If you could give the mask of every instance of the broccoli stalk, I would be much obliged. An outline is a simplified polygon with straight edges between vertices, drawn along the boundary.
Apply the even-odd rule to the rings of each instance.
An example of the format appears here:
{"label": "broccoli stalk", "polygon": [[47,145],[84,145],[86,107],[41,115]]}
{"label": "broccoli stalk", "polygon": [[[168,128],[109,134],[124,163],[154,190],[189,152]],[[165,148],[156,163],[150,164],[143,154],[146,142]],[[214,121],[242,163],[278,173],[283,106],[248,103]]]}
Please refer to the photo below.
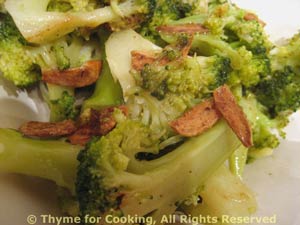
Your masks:
{"label": "broccoli stalk", "polygon": [[96,84],[96,86],[92,96],[84,101],[83,107],[82,109],[84,110],[90,108],[96,109],[100,109],[105,107],[118,105],[122,104],[123,100],[123,95],[122,90],[118,82],[113,79],[109,66],[106,59],[103,62],[102,67],[102,71],[100,76]]}
{"label": "broccoli stalk", "polygon": [[122,89],[118,81],[113,78],[107,59],[105,49],[105,43],[109,37],[110,33],[104,30],[100,30],[99,33],[100,42],[99,45],[101,50],[102,66],[102,70],[99,78],[97,82],[92,96],[84,101],[82,109],[85,110],[89,108],[99,109],[110,106],[120,105],[123,101],[123,96]]}
{"label": "broccoli stalk", "polygon": [[[233,175],[225,165],[223,165],[207,179],[203,188],[203,189],[199,191],[199,196],[201,196],[201,200],[195,205],[183,205],[182,208],[185,213],[189,215],[196,216],[200,215],[204,218],[213,217],[221,218],[225,216],[240,217],[247,217],[256,211],[257,206],[254,193],[253,194],[246,185],[242,183],[240,179]],[[230,225],[234,225],[237,223],[226,222],[221,220],[219,221],[214,221],[213,224],[221,225],[223,224]],[[210,224],[208,222],[204,224]]]}
{"label": "broccoli stalk", "polygon": [[[150,161],[140,161],[136,160],[132,166],[126,154],[126,149],[121,148],[127,143],[126,135],[132,136],[131,123],[137,122],[126,121],[128,122],[119,123],[115,129],[106,136],[99,139],[95,140],[88,145],[85,150],[81,151],[78,157],[80,164],[77,175],[76,190],[80,206],[82,216],[88,215],[99,216],[105,214],[151,216],[159,221],[162,215],[167,215],[173,213],[179,204],[189,197],[196,193],[208,176],[221,165],[240,144],[234,134],[223,120],[205,133],[197,137],[188,140],[170,153]],[[141,149],[133,147],[129,149],[131,155],[133,150],[137,152]]]}
{"label": "broccoli stalk", "polygon": [[18,173],[26,175],[34,176],[54,181],[57,185],[68,188],[70,191],[74,192],[74,187],[76,176],[76,170],[78,163],[76,158],[81,148],[82,147],[69,144],[63,141],[53,140],[37,140],[26,138],[16,131],[9,129],[0,129],[0,171],[3,172]]}
{"label": "broccoli stalk", "polygon": [[[50,12],[46,10],[50,0],[7,0],[5,3],[5,7],[13,18],[20,31],[26,40],[33,43],[45,43],[45,42],[57,39],[73,31],[77,28],[84,27],[94,28],[102,24],[116,21],[121,19],[120,15],[114,11],[113,7],[107,6],[99,8],[86,12],[71,12],[67,13],[59,12]],[[118,4],[119,11],[121,11],[124,17],[127,18],[136,15],[146,15],[151,12],[153,1],[143,0],[128,0]],[[41,21],[38,23],[35,21]]]}

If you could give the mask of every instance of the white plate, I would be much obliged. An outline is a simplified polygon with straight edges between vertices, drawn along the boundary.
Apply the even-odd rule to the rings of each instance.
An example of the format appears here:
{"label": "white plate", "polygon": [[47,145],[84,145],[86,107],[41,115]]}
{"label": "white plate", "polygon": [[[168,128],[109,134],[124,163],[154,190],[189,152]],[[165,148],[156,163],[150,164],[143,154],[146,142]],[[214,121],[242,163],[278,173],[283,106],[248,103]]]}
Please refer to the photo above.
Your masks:
{"label": "white plate", "polygon": [[[258,216],[271,216],[276,215],[277,225],[300,225],[300,219],[298,212],[300,204],[300,113],[293,115],[292,122],[287,129],[287,140],[282,142],[280,146],[271,157],[257,161],[247,166],[245,173],[245,181],[256,193],[259,205]],[[0,175],[0,225],[16,225],[27,224],[26,219],[28,215],[39,215],[43,214],[60,215],[57,205],[55,194],[55,185],[50,182],[28,177],[16,175]],[[250,9],[254,11],[268,24],[266,28],[274,41],[284,37],[289,37],[300,29],[300,0],[235,0],[240,7]],[[22,122],[33,119],[42,121],[47,120],[48,116],[47,109],[38,98],[38,94],[35,92],[29,94],[23,93],[15,94],[19,97],[8,95],[0,86],[0,127],[18,127]],[[10,94],[15,93],[11,90]]]}

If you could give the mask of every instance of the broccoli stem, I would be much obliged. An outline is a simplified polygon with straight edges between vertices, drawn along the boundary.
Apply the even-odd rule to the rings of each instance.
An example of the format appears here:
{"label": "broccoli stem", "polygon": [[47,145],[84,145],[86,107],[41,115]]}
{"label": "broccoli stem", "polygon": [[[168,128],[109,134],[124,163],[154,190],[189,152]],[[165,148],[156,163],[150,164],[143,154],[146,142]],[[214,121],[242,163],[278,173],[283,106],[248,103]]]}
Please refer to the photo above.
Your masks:
{"label": "broccoli stem", "polygon": [[81,147],[79,146],[69,144],[63,141],[55,140],[41,140],[25,138],[17,131],[9,129],[0,129],[0,172],[18,173],[21,174],[39,177],[53,181],[58,185],[69,189],[73,194],[75,189],[76,169],[78,163],[76,159]]}
{"label": "broccoli stem", "polygon": [[122,89],[118,81],[114,80],[108,63],[106,57],[105,44],[110,35],[110,33],[104,30],[100,30],[99,33],[101,54],[103,63],[102,66],[102,70],[99,79],[97,80],[95,89],[93,95],[84,102],[82,109],[83,111],[89,108],[100,109],[109,106],[120,105],[123,101],[123,94]]}
{"label": "broccoli stem", "polygon": [[74,96],[74,88],[69,87],[65,87],[57,85],[47,83],[49,99],[50,101],[60,99],[58,98],[62,98],[61,97],[64,92],[67,92],[69,95]]}
{"label": "broccoli stem", "polygon": [[241,179],[242,179],[243,174],[246,163],[247,162],[248,148],[247,148],[242,145],[230,156],[229,161],[229,167],[231,172],[235,175]]}
{"label": "broccoli stem", "polygon": [[[182,204],[182,208],[185,213],[189,215],[196,216],[202,215],[204,217],[215,217],[222,218],[223,216],[227,216],[244,217],[249,216],[256,211],[257,205],[254,193],[243,183],[241,181],[238,177],[234,176],[226,166],[222,165],[214,174],[210,176],[204,184],[204,187],[199,193],[202,199],[201,204],[187,206]],[[217,225],[225,224],[220,220]],[[228,225],[233,225],[237,223],[225,223]]]}
{"label": "broccoli stem", "polygon": [[[181,201],[196,193],[206,180],[217,168],[223,164],[226,159],[241,145],[236,136],[224,121],[221,121],[211,129],[205,133],[197,137],[190,139],[175,150],[165,156],[155,160],[139,162],[135,164],[129,163],[128,172],[132,172],[140,174],[132,180],[126,183],[127,187],[134,187],[140,191],[135,192],[144,196],[151,195],[151,198],[143,201],[142,204],[134,198],[130,200],[124,197],[125,204],[121,207],[123,212],[130,215],[136,213],[140,215],[144,215],[153,210],[158,206],[167,210],[165,213],[172,213],[175,209],[172,203]],[[151,216],[159,219],[162,215],[159,210]],[[173,190],[175,185],[178,189],[178,191]],[[121,175],[120,180],[125,179]],[[145,185],[149,179],[151,182]]]}
{"label": "broccoli stem", "polygon": [[[10,0],[5,2],[5,7],[12,16],[18,28],[27,41],[39,44],[48,42],[59,38],[71,32],[80,27],[85,27],[94,28],[102,24],[120,19],[120,16],[115,12],[111,6],[102,7],[89,12],[73,12],[75,13],[48,12],[43,4],[45,1],[40,1],[32,0],[29,2],[25,0],[18,1]],[[137,14],[146,14],[149,12],[147,1],[131,0],[127,0],[118,5],[119,10],[125,18]],[[40,22],[38,27],[31,25],[36,23],[35,19],[40,21]],[[40,7],[34,7],[33,11],[32,7],[37,5]],[[35,14],[31,13],[35,10]]]}
{"label": "broccoli stem", "polygon": [[97,82],[96,85],[93,95],[83,103],[83,110],[90,108],[96,109],[100,109],[108,106],[112,106],[121,104],[123,101],[123,97],[122,90],[118,82],[116,82],[113,78],[108,64],[106,60],[103,61],[103,66],[102,71],[100,77]]}

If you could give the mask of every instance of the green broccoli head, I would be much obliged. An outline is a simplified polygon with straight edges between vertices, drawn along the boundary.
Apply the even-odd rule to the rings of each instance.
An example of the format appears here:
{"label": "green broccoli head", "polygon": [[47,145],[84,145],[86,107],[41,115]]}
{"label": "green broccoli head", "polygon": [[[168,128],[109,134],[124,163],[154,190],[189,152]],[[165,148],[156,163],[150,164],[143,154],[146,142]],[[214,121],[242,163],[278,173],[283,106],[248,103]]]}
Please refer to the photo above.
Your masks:
{"label": "green broccoli head", "polygon": [[154,96],[160,100],[165,98],[167,93],[169,96],[170,94],[178,96],[187,100],[187,96],[190,100],[200,98],[212,92],[217,87],[227,82],[227,80],[231,71],[230,59],[220,56],[212,56],[210,57],[186,57],[179,60],[175,60],[163,66],[155,63],[150,65],[145,65],[140,74],[135,74],[137,80],[145,90],[147,90]]}
{"label": "green broccoli head", "polygon": [[30,56],[30,54],[27,49],[26,42],[16,27],[13,21],[9,15],[5,14],[0,14],[0,70],[5,78],[13,82],[16,86],[25,87],[32,85],[39,81],[41,76],[40,68],[39,67]]}
{"label": "green broccoli head", "polygon": [[299,60],[300,56],[300,33],[298,33],[284,44],[284,45],[276,47],[271,53],[272,65],[271,65],[273,70],[281,70],[285,69],[282,67],[286,66],[289,66],[293,68],[298,75],[300,72],[300,64]]}
{"label": "green broccoli head", "polygon": [[300,77],[294,71],[290,66],[285,66],[283,70],[278,70],[273,72],[270,76],[266,77],[259,82],[253,89],[253,90],[256,95],[259,102],[264,105],[268,109],[269,113],[272,117],[276,117],[278,115],[286,111],[293,112],[299,109],[300,105],[300,101],[299,97],[300,91]]}
{"label": "green broccoli head", "polygon": [[[172,213],[176,210],[177,206],[187,198],[196,193],[206,177],[220,165],[231,153],[235,149],[239,146],[239,142],[227,126],[225,122],[221,122],[209,131],[198,137],[189,140],[171,152],[153,160],[129,160],[129,155],[135,156],[148,145],[147,139],[143,138],[144,142],[140,143],[140,138],[134,136],[145,135],[137,133],[131,134],[133,127],[142,127],[136,122],[130,121],[126,121],[118,124],[116,128],[106,136],[91,142],[79,155],[78,159],[80,163],[78,170],[76,187],[82,218],[86,215],[98,216],[112,214],[116,216],[129,215],[136,215],[140,217],[147,216],[159,220],[162,215],[167,215]],[[128,136],[130,136],[130,149],[129,147]],[[174,190],[174,180],[176,183],[176,190]]]}
{"label": "green broccoli head", "polygon": [[74,33],[65,36],[53,42],[34,47],[29,48],[31,56],[38,65],[44,70],[50,70],[57,69],[62,70],[75,67],[79,67],[87,61],[100,59],[100,48],[98,45],[98,40],[96,36],[91,36],[89,40],[85,40]]}
{"label": "green broccoli head", "polygon": [[202,23],[209,29],[211,34],[216,36],[221,39],[225,40],[232,45],[239,47],[244,46],[250,51],[254,54],[263,54],[267,52],[271,49],[272,45],[267,36],[264,30],[264,26],[258,18],[253,14],[251,14],[253,18],[247,19],[247,17],[250,13],[247,11],[229,3],[215,5],[210,12],[207,18]]}
{"label": "green broccoli head", "polygon": [[151,92],[152,95],[159,99],[163,99],[165,97],[166,93],[170,92],[175,93],[179,95],[184,94],[188,91],[192,95],[197,95],[199,91],[200,84],[200,80],[199,73],[196,72],[197,71],[199,72],[199,67],[196,60],[194,60],[195,65],[192,70],[192,68],[185,68],[184,64],[188,63],[186,59],[185,62],[182,62],[181,65],[175,64],[170,64],[166,66],[146,65],[141,72],[142,84],[141,86],[145,89]]}
{"label": "green broccoli head", "polygon": [[245,47],[242,47],[237,50],[237,52],[239,55],[241,64],[239,69],[235,70],[233,70],[230,76],[229,83],[232,85],[242,84],[244,86],[248,88],[257,85],[260,81],[263,78],[267,76],[271,73],[270,62],[270,61],[269,57],[265,54],[258,55],[254,55],[251,51],[247,51]]}
{"label": "green broccoli head", "polygon": [[157,0],[153,5],[151,14],[148,18],[148,20],[143,23],[141,27],[140,32],[143,36],[149,39],[154,43],[160,45],[164,45],[163,41],[160,37],[159,33],[156,28],[162,25],[164,25],[185,17],[194,11],[197,11],[200,6],[201,9],[201,1],[197,0],[196,1],[168,0]]}
{"label": "green broccoli head", "polygon": [[242,20],[235,21],[225,26],[225,34],[227,41],[233,45],[241,46],[245,46],[248,50],[257,55],[261,54],[265,54],[267,52],[271,50],[272,45],[268,39],[267,35],[266,35],[263,27],[258,21],[254,20],[245,21],[244,19],[240,19]]}
{"label": "green broccoli head", "polygon": [[232,69],[230,65],[230,59],[225,57],[219,56],[212,56],[208,57],[200,56],[197,59],[200,65],[201,74],[203,74],[203,77],[208,88],[208,91],[212,91],[218,87],[228,82],[228,79]]}

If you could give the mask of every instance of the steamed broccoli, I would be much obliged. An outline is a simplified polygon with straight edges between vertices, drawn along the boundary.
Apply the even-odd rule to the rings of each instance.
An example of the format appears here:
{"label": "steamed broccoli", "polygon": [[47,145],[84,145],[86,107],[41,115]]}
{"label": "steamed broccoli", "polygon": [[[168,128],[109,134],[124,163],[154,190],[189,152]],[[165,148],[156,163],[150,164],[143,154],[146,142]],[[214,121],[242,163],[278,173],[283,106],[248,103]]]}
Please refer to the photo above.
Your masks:
{"label": "steamed broccoli", "polygon": [[142,26],[140,33],[144,36],[149,39],[155,43],[160,44],[159,35],[159,34],[156,29],[157,27],[179,19],[185,17],[186,14],[193,10],[193,8],[197,6],[196,5],[198,1],[193,1],[187,2],[180,0],[173,1],[171,0],[156,0],[153,8],[153,12],[152,15],[149,20],[145,22]]}
{"label": "steamed broccoli", "polygon": [[166,44],[163,39],[162,40],[159,33],[156,28],[163,25],[176,23],[181,20],[185,20],[186,16],[202,15],[207,13],[208,8],[208,4],[206,0],[191,0],[187,1],[179,0],[157,0],[153,6],[153,12],[149,15],[148,20],[145,21],[138,30],[141,35],[150,40],[154,43],[160,46],[164,46]]}
{"label": "steamed broccoli", "polygon": [[300,65],[299,61],[300,53],[299,49],[300,45],[300,35],[298,34],[294,36],[294,37],[287,41],[285,45],[277,47],[270,52],[270,60],[271,68],[272,72],[267,76],[260,80],[259,82],[252,90],[257,96],[258,101],[268,109],[268,113],[273,117],[277,117],[278,115],[287,114],[287,115],[299,109],[300,107],[300,101],[298,97],[300,93]]}
{"label": "steamed broccoli", "polygon": [[[151,150],[156,142],[155,137],[149,137],[152,131],[138,121],[122,120],[113,131],[106,136],[94,139],[78,156],[79,162],[78,172],[76,177],[76,168],[78,164],[76,157],[81,147],[68,144],[63,141],[32,140],[24,137],[19,133],[9,129],[0,129],[0,141],[1,145],[0,158],[0,171],[19,173],[49,179],[73,192],[75,187],[82,217],[87,214],[98,216],[108,213],[116,213],[144,216],[151,216],[158,220],[164,214],[172,214],[179,204],[197,192],[206,178],[227,159],[233,150],[241,144],[224,121],[221,122],[204,134],[189,140],[171,152],[150,161],[138,159],[137,155]],[[73,197],[69,198],[64,195],[69,202],[65,209],[68,209],[68,213],[76,213],[77,204]],[[179,190],[174,192],[172,183],[175,179]]]}
{"label": "steamed broccoli", "polygon": [[200,66],[201,74],[202,72],[206,85],[207,85],[209,90],[212,91],[218,87],[228,82],[229,76],[232,70],[230,66],[230,59],[229,59],[225,57],[218,56],[214,56],[208,57],[199,56],[198,55],[197,60],[199,62]]}
{"label": "steamed broccoli", "polygon": [[[200,188],[205,178],[218,167],[230,154],[235,149],[239,146],[239,142],[224,122],[221,122],[209,131],[199,136],[189,140],[171,152],[154,160],[148,161],[136,161],[132,166],[127,154],[137,155],[145,146],[135,140],[139,137],[140,133],[132,133],[131,127],[137,125],[132,125],[133,121],[126,121],[121,123],[110,133],[106,136],[95,140],[88,145],[85,150],[81,151],[78,157],[80,164],[77,175],[76,190],[80,206],[81,215],[84,219],[85,215],[99,216],[107,214],[112,214],[116,216],[128,215],[150,216],[159,221],[162,215],[166,215],[171,214],[175,211],[179,204],[192,195]],[[174,182],[176,182],[176,190],[174,190]]]}
{"label": "steamed broccoli", "polygon": [[[207,18],[202,24],[207,27],[213,35],[217,36],[221,39],[225,40],[232,45],[239,47],[244,46],[250,51],[254,54],[262,54],[267,52],[273,47],[267,36],[264,30],[262,22],[253,14],[247,11],[229,3],[228,3],[218,5],[212,9]],[[247,20],[247,15],[251,14],[253,18]]]}
{"label": "steamed broccoli", "polygon": [[258,84],[253,90],[261,104],[267,107],[269,114],[273,117],[275,117],[281,113],[286,111],[293,112],[297,111],[300,107],[300,101],[299,97],[300,91],[300,79],[299,74],[296,74],[291,67],[287,66],[283,70],[275,71],[269,76],[261,80]]}
{"label": "steamed broccoli", "polygon": [[27,49],[26,42],[16,27],[13,21],[9,15],[5,14],[0,14],[0,70],[3,74],[5,78],[11,81],[16,85],[22,87],[26,87],[32,85],[36,83],[40,80],[41,74],[39,66],[35,62],[30,56],[30,54]]}
{"label": "steamed broccoli", "polygon": [[230,59],[220,56],[213,56],[209,57],[199,56],[193,57],[179,56],[183,53],[177,51],[173,47],[169,46],[163,50],[160,57],[164,57],[167,56],[170,61],[166,65],[162,65],[158,62],[151,64],[146,64],[140,72],[134,74],[138,84],[144,89],[150,92],[155,97],[160,100],[162,100],[168,95],[172,94],[180,97],[186,100],[188,104],[193,99],[199,99],[210,93],[219,86],[227,82],[231,70],[230,63]]}
{"label": "steamed broccoli", "polygon": [[289,67],[293,68],[294,72],[298,74],[300,74],[300,61],[299,63],[300,51],[299,47],[300,45],[300,33],[297,33],[283,45],[282,46],[278,46],[272,50],[270,54],[271,54],[272,65],[271,65],[273,70],[283,70],[285,66],[289,66]]}

